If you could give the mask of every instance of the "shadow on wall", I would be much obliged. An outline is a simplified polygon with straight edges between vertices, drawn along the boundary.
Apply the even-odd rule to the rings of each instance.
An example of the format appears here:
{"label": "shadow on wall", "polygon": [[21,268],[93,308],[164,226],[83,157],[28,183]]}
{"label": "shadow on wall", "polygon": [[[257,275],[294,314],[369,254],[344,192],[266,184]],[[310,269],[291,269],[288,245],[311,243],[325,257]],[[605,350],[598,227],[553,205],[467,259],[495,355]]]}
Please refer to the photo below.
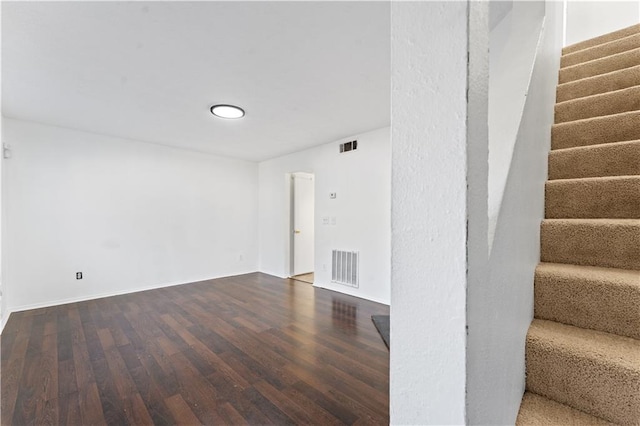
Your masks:
{"label": "shadow on wall", "polygon": [[[468,312],[468,324],[473,324],[468,337],[468,394],[473,396],[468,403],[468,421],[472,424],[514,424],[525,387],[525,341],[527,331],[533,317],[533,281],[535,268],[539,261],[540,242],[539,237],[540,224],[544,214],[544,186],[547,174],[547,158],[550,147],[550,137],[562,39],[562,3],[549,0],[546,4],[546,11],[530,81],[524,89],[527,97],[515,99],[522,104],[521,122],[519,117],[513,140],[508,141],[511,153],[505,153],[506,169],[501,170],[504,188],[498,205],[494,205],[494,235],[489,260],[489,282],[479,288],[469,290],[472,294]],[[525,2],[515,3],[514,10]],[[489,140],[490,148],[496,142]],[[538,32],[531,36],[538,39]],[[535,3],[524,6],[534,7]]]}
{"label": "shadow on wall", "polygon": [[[516,1],[507,9],[504,2],[490,3],[494,22],[490,35],[489,109],[489,164],[488,187],[488,218],[489,249],[491,249],[512,159],[518,133],[528,92],[545,14],[545,5],[543,1],[532,1],[524,2]],[[512,2],[505,2],[507,6]]]}

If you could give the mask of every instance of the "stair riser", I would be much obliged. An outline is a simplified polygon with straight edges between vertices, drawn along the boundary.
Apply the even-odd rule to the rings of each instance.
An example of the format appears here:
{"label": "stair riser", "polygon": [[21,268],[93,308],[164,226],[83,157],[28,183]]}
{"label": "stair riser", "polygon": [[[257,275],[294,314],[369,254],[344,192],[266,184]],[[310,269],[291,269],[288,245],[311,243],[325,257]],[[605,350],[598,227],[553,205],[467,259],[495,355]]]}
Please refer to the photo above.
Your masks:
{"label": "stair riser", "polygon": [[552,127],[552,149],[560,149],[616,142],[629,141],[640,139],[640,111],[635,111],[620,114],[570,122],[566,123],[554,124]]}
{"label": "stair riser", "polygon": [[[638,391],[640,383],[640,374],[636,371],[632,371],[599,362],[591,358],[569,353],[528,338],[526,350],[527,390],[539,394],[588,413],[616,423],[625,424],[637,424],[640,419],[640,395]],[[611,395],[611,398],[602,398],[603,395]]]}
{"label": "stair riser", "polygon": [[556,93],[556,100],[558,103],[593,95],[609,92],[640,85],[640,65],[609,73],[558,85]]}
{"label": "stair riser", "polygon": [[516,426],[537,426],[566,425],[599,426],[614,426],[613,424],[599,418],[592,416],[580,411],[530,392],[526,392],[523,397],[522,403],[516,421]]}
{"label": "stair riser", "polygon": [[595,117],[626,112],[640,110],[640,86],[634,86],[634,87],[621,90],[565,102],[556,104],[555,109],[555,123],[559,123]]}
{"label": "stair riser", "polygon": [[561,84],[610,72],[634,66],[639,65],[640,49],[634,49],[624,52],[599,59],[576,65],[560,69],[559,76],[559,83]]}
{"label": "stair riser", "polygon": [[618,224],[612,225],[584,223],[579,220],[571,220],[558,223],[551,220],[544,220],[541,227],[541,262],[559,263],[627,269],[640,269],[640,221],[632,221],[634,224]]}
{"label": "stair riser", "polygon": [[640,47],[640,34],[634,34],[620,39],[618,39],[613,41],[576,52],[563,55],[561,59],[561,66],[562,68],[575,65],[596,59],[597,59],[616,54]]}
{"label": "stair riser", "polygon": [[580,276],[558,273],[558,271],[549,271],[539,267],[535,276],[535,318],[549,320],[584,328],[612,333],[633,338],[640,340],[640,286],[634,284],[634,280],[640,280],[640,272],[631,271],[621,280],[614,276],[608,278],[605,274]]}
{"label": "stair riser", "polygon": [[577,149],[559,150],[551,151],[549,158],[549,179],[566,179],[594,177],[640,175],[640,141],[613,143]]}
{"label": "stair riser", "polygon": [[640,176],[630,176],[626,177],[605,179],[587,179],[548,181],[545,186],[545,210],[546,218],[612,218],[631,219],[640,218]]}
{"label": "stair riser", "polygon": [[580,42],[574,44],[566,47],[562,49],[563,55],[568,54],[591,47],[609,42],[635,34],[640,32],[640,23],[611,33]]}

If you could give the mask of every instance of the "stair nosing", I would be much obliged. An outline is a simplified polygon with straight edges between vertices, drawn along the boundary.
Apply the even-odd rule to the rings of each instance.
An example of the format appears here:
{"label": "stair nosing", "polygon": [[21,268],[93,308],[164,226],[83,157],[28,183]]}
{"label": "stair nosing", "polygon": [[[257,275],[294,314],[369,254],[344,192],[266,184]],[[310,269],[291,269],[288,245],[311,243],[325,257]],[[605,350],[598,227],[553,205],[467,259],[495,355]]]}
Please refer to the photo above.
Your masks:
{"label": "stair nosing", "polygon": [[548,218],[550,219],[545,218],[541,221],[546,222],[550,222],[552,221],[558,223],[561,221],[570,222],[575,224],[577,222],[593,222],[593,224],[602,223],[608,223],[620,225],[633,225],[635,224],[640,225],[640,219],[636,218]]}
{"label": "stair nosing", "polygon": [[[630,55],[633,51],[640,55],[640,47],[632,49],[626,51],[611,55],[603,57],[584,62],[559,69],[558,74],[560,80],[562,76],[562,72],[576,68],[586,66],[593,63],[597,61],[605,61],[616,56]],[[577,79],[566,81],[562,84],[580,80],[583,78],[586,78],[606,74],[610,72],[617,71],[623,69],[629,68],[629,66],[624,67],[616,69],[591,75]]]}
{"label": "stair nosing", "polygon": [[[575,96],[565,100],[575,100],[583,98],[587,96],[598,94],[597,90],[593,93],[584,95],[580,92],[585,92],[589,93],[598,82],[605,81],[609,81],[621,79],[628,79],[636,82],[640,85],[640,64],[615,70],[604,73],[589,76],[578,79],[560,83],[556,87],[556,101],[560,98],[560,94],[563,97]],[[570,94],[575,90],[579,93]],[[583,87],[589,87],[587,90]]]}
{"label": "stair nosing", "polygon": [[640,64],[636,64],[638,65],[633,65],[628,67],[622,68],[607,72],[607,73],[598,74],[591,76],[589,76],[563,83],[558,83],[556,90],[561,86],[578,83],[584,80],[605,76],[608,74],[611,74],[621,72],[628,70],[632,68],[640,67]]}
{"label": "stair nosing", "polygon": [[560,153],[565,152],[569,150],[587,150],[599,147],[605,148],[606,147],[611,147],[620,146],[617,144],[627,144],[640,143],[640,139],[635,139],[633,140],[622,141],[614,142],[597,144],[578,146],[563,148],[554,149],[549,151],[549,155],[556,153]]}
{"label": "stair nosing", "polygon": [[[534,318],[531,325],[533,327],[534,323],[551,323],[556,324],[560,331],[544,329],[544,331],[563,335],[568,334],[571,340],[565,338],[559,341],[542,336],[541,340],[548,342],[549,346],[561,349],[573,355],[583,359],[597,359],[599,363],[611,365],[628,370],[635,371],[634,366],[640,373],[640,363],[634,363],[636,357],[640,362],[640,352],[626,351],[623,345],[637,345],[640,350],[640,341],[631,337],[623,336],[603,331],[589,329],[550,320]],[[624,352],[622,356],[612,357],[606,356],[611,352],[613,348],[620,350],[622,346]],[[603,342],[593,338],[602,337],[610,341]],[[581,333],[588,336],[572,334],[572,330],[575,333]]]}
{"label": "stair nosing", "polygon": [[[586,273],[589,272],[597,272],[612,276],[621,276],[638,275],[640,278],[640,270],[626,269],[609,267],[585,265],[566,263],[546,262],[540,261],[536,267],[534,274],[536,273],[538,269],[549,269],[553,268],[567,271],[575,269],[582,270]],[[637,285],[640,286],[640,280],[638,280]]]}
{"label": "stair nosing", "polygon": [[[561,49],[561,54],[565,54],[564,51],[582,43],[584,43],[600,37],[604,37],[609,36],[616,33],[626,31],[630,29],[635,29],[635,27],[639,27],[639,28],[635,30],[635,33],[640,33],[640,28],[640,24],[634,24],[623,28],[588,39],[573,43],[571,45],[565,46]],[[588,46],[584,48],[576,50],[572,52],[566,54],[578,52],[595,46],[598,46],[608,42],[602,42],[604,43],[599,43],[592,46]],[[612,41],[617,40],[626,36],[615,38],[610,40]]]}
{"label": "stair nosing", "polygon": [[[614,424],[603,418],[596,416],[592,414],[556,400],[550,397],[525,389],[523,396],[523,402],[521,402],[521,406],[518,415],[518,419],[520,415],[520,411],[522,408],[525,397],[529,394],[529,399],[534,398],[534,399],[539,398],[545,400],[545,404],[552,403],[551,405],[557,405],[562,407],[566,411],[575,412],[579,413],[587,418],[592,421],[594,420],[598,421],[601,425],[609,425],[614,426]],[[516,426],[525,426],[525,425],[517,423],[516,422]],[[558,424],[556,418],[554,424]]]}
{"label": "stair nosing", "polygon": [[[640,84],[635,85],[615,90],[589,95],[578,98],[570,99],[565,101],[557,102],[555,103],[554,107],[565,105],[569,103],[574,102],[593,100],[599,97],[611,96],[617,94],[621,94],[619,92],[636,90],[640,89]],[[637,111],[638,110],[624,111],[627,112]],[[594,117],[589,117],[591,118],[600,117],[596,116]],[[572,121],[577,121],[576,119]]]}
{"label": "stair nosing", "polygon": [[640,180],[640,175],[614,175],[612,176],[595,176],[580,178],[571,178],[551,179],[547,179],[544,185],[551,183],[561,182],[563,183],[573,181],[579,181],[583,182],[588,181],[602,181],[630,179],[636,179]]}
{"label": "stair nosing", "polygon": [[[586,48],[581,50],[561,55],[561,59],[568,56],[573,55],[580,53],[584,53],[584,51],[591,49],[600,48],[605,45],[610,44],[617,43],[623,40],[628,39],[635,37],[639,37],[640,33],[634,33],[636,34],[631,34],[627,36],[612,40],[607,42],[592,46]],[[633,47],[623,51],[610,54],[591,59],[592,60],[600,59],[615,55],[615,54],[622,53],[632,50],[639,47]],[[591,61],[585,61],[575,64],[567,66],[562,67],[559,69],[563,69],[571,66],[578,65]]]}
{"label": "stair nosing", "polygon": [[[591,120],[603,120],[614,117],[618,116],[631,115],[640,114],[640,110],[631,110],[633,111],[628,111],[617,113],[597,116],[559,123],[555,123],[551,126],[555,127],[558,126],[567,126],[573,124],[575,125],[579,122],[583,122]],[[619,142],[625,142],[623,141],[616,141]]]}
{"label": "stair nosing", "polygon": [[[605,59],[620,55],[620,56],[629,54],[629,52],[640,51],[640,47],[635,47],[637,48],[630,49],[626,51],[620,52],[610,55],[599,58],[597,58],[587,61],[558,69],[561,71],[574,67],[578,67],[586,65],[592,62],[605,60]],[[602,74],[606,74],[610,72],[617,71],[621,69],[625,69],[630,67],[627,67],[614,70]],[[600,73],[595,75],[601,75]],[[576,79],[571,81],[577,81]],[[566,84],[566,82],[561,84]],[[587,78],[589,77],[584,77]]]}

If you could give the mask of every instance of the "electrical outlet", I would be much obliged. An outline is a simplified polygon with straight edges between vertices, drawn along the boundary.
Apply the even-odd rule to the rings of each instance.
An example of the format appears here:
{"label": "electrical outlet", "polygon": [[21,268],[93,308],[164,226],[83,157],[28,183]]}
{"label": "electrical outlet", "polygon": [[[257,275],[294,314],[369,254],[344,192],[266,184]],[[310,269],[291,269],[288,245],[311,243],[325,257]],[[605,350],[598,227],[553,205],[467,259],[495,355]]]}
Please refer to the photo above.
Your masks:
{"label": "electrical outlet", "polygon": [[337,195],[335,192],[331,192],[330,195],[330,199],[336,199]]}
{"label": "electrical outlet", "polygon": [[242,254],[239,255],[239,260],[240,262],[244,261],[244,255]]}
{"label": "electrical outlet", "polygon": [[323,217],[322,220],[322,224],[325,225],[329,225],[330,223],[330,218],[328,217]]}
{"label": "electrical outlet", "polygon": [[78,280],[83,279],[83,273],[81,272],[76,272],[76,279]]}

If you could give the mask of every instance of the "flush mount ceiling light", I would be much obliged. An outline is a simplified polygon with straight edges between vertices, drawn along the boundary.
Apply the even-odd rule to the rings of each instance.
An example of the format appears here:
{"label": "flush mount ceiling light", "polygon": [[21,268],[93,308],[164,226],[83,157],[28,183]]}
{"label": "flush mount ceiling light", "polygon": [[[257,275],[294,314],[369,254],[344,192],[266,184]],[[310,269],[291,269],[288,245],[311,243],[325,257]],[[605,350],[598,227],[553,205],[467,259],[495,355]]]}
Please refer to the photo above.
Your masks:
{"label": "flush mount ceiling light", "polygon": [[212,114],[218,117],[228,119],[238,119],[244,117],[245,113],[243,109],[233,105],[223,104],[219,104],[211,107],[210,110]]}

